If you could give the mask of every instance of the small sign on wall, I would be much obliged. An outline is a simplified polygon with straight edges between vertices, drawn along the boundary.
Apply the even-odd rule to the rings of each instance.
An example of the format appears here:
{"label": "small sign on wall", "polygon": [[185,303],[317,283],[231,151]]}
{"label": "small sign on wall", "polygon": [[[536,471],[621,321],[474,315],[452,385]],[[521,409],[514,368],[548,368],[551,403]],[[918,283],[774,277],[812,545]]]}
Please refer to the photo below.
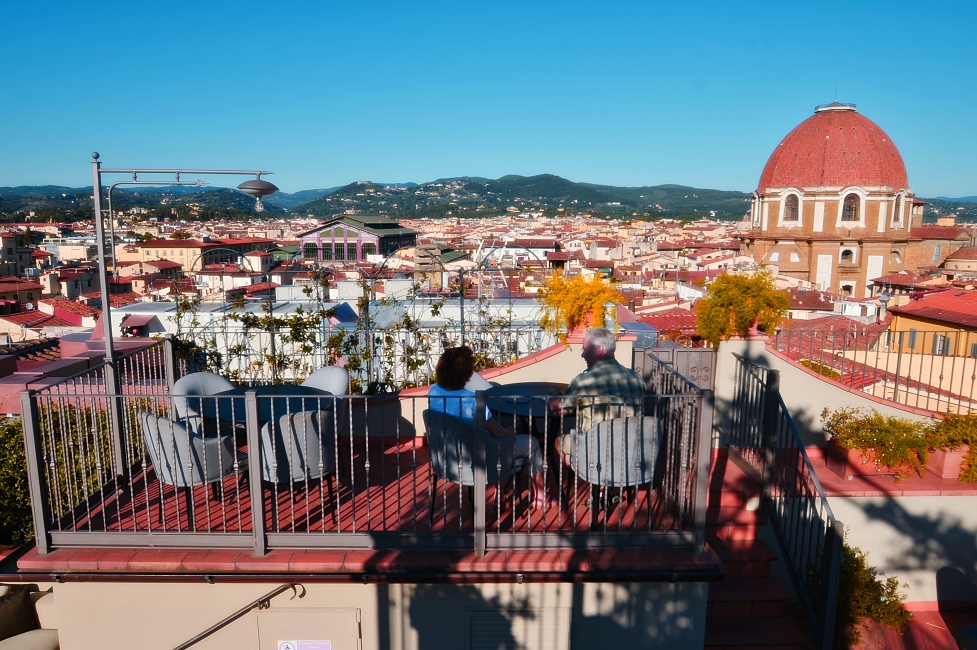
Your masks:
{"label": "small sign on wall", "polygon": [[327,640],[295,640],[281,641],[278,641],[278,650],[332,650],[331,641]]}

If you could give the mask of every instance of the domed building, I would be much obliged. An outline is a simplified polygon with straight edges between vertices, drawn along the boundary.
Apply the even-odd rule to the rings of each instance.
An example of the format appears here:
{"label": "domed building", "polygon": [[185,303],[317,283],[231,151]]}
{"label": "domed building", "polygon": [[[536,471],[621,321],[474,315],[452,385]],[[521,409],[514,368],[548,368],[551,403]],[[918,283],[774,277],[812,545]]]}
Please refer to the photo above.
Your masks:
{"label": "domed building", "polygon": [[858,297],[871,296],[871,280],[903,269],[913,216],[921,217],[922,202],[915,201],[902,157],[889,136],[873,122],[856,111],[855,105],[836,102],[815,108],[815,114],[801,123],[780,142],[766,163],[752,199],[752,230],[743,238],[747,248],[759,263],[777,266],[782,274],[812,282],[821,290]]}

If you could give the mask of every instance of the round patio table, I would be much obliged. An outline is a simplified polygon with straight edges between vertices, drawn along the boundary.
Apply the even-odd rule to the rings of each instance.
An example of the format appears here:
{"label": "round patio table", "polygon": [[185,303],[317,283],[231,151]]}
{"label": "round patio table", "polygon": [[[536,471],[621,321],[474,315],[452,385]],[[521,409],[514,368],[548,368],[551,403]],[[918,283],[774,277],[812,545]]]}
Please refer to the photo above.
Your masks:
{"label": "round patio table", "polygon": [[[238,421],[245,421],[245,394],[250,391],[257,392],[258,418],[260,422],[266,422],[290,413],[305,411],[315,411],[331,409],[334,401],[331,393],[313,387],[297,385],[261,385],[253,387],[236,388],[215,394],[213,398],[232,398],[225,401],[232,403],[233,420]],[[226,402],[221,399],[205,399],[203,404],[204,410],[203,417],[218,418],[218,402]]]}
{"label": "round patio table", "polygon": [[564,392],[569,384],[556,382],[523,382],[497,386],[485,390],[486,404],[491,410],[500,414],[537,418],[549,416],[549,396]]}

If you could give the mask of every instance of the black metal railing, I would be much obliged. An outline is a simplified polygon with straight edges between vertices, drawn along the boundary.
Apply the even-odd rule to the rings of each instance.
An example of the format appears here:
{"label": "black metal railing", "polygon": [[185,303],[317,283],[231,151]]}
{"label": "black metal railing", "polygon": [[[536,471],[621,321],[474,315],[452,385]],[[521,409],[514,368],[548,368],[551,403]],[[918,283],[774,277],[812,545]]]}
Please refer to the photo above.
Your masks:
{"label": "black metal railing", "polygon": [[850,389],[861,391],[892,402],[935,412],[954,412],[965,413],[977,411],[977,332],[908,330],[902,331],[882,331],[863,329],[821,331],[797,329],[779,331],[771,345],[794,361],[821,375]]}
{"label": "black metal railing", "polygon": [[737,360],[735,392],[731,407],[730,456],[762,485],[763,501],[783,556],[789,560],[787,564],[793,585],[815,639],[823,650],[831,649],[835,632],[836,610],[845,526],[834,517],[824,491],[779,391],[779,371],[762,367],[736,354]]}
{"label": "black metal railing", "polygon": [[[573,426],[571,415],[554,415],[555,396],[507,394],[504,386],[473,397],[476,436],[435,441],[427,427],[428,396],[335,396],[298,386],[242,388],[217,396],[176,396],[165,390],[166,372],[138,370],[140,379],[111,394],[90,374],[21,395],[38,547],[85,546],[252,548],[259,554],[270,548],[338,547],[343,548],[543,548],[605,546],[687,545],[700,551],[704,542],[711,408],[708,396],[664,367],[658,386],[665,390],[648,399],[577,395],[575,418],[587,410],[601,418],[636,416],[621,428],[578,437],[569,456],[589,459],[573,467],[559,456],[557,441]],[[500,424],[518,435],[498,438],[485,434],[486,406]],[[542,476],[543,496],[528,489],[533,472]],[[530,471],[514,471],[536,462]]]}

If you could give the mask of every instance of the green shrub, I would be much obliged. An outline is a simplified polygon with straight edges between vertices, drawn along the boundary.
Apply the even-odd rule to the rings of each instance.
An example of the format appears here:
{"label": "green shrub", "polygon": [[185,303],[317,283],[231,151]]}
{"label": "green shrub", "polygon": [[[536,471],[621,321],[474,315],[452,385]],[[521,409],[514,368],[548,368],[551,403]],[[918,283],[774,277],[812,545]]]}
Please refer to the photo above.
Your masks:
{"label": "green shrub", "polygon": [[831,379],[836,379],[840,377],[841,373],[824,364],[808,359],[802,359],[798,362],[803,366],[811,370],[816,373]]}
{"label": "green shrub", "polygon": [[832,432],[832,443],[842,448],[857,450],[871,450],[875,455],[877,464],[888,466],[896,472],[897,479],[905,478],[914,472],[923,473],[929,447],[929,435],[933,427],[925,423],[882,414],[875,410],[844,408],[826,415],[824,426]]}
{"label": "green shrub", "polygon": [[23,543],[33,538],[33,526],[29,495],[25,451],[22,426],[19,420],[8,419],[0,422],[0,544]]}
{"label": "green shrub", "polygon": [[913,615],[902,606],[906,596],[899,593],[900,584],[895,577],[888,577],[884,581],[879,578],[876,570],[868,565],[866,553],[855,547],[844,544],[840,575],[836,619],[835,647],[848,648],[860,642],[860,635],[855,626],[866,617],[891,629],[900,631]]}

